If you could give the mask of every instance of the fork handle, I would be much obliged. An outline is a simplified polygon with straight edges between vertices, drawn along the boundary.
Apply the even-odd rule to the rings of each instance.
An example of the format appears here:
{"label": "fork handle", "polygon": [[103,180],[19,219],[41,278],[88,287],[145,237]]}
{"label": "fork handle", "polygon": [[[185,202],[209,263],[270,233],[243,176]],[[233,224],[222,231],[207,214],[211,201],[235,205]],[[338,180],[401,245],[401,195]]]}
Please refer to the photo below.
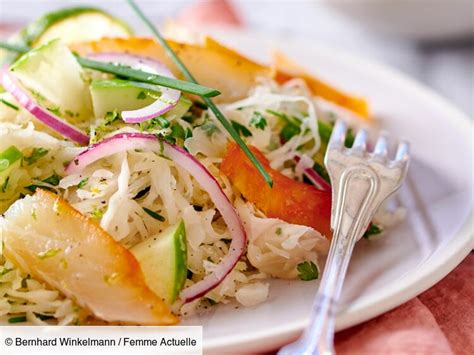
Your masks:
{"label": "fork handle", "polygon": [[[301,344],[305,344],[306,349],[302,349],[301,354],[334,354],[333,342],[334,338],[336,311],[351,256],[356,242],[363,234],[374,212],[371,204],[377,191],[378,184],[376,178],[368,173],[369,188],[366,195],[355,210],[353,203],[357,196],[351,196],[355,190],[348,189],[348,183],[354,170],[342,175],[340,186],[341,190],[338,196],[338,201],[333,201],[336,205],[336,209],[333,213],[334,217],[333,226],[334,232],[322,279],[312,308],[310,325],[305,331]],[[349,210],[346,201],[351,201],[351,210]]]}
{"label": "fork handle", "polygon": [[350,233],[346,235],[339,233],[334,235],[323,275],[313,306],[311,316],[311,326],[305,329],[304,337],[308,348],[303,350],[301,354],[334,354],[333,344],[337,306],[351,255],[356,241],[359,237],[354,233]]}

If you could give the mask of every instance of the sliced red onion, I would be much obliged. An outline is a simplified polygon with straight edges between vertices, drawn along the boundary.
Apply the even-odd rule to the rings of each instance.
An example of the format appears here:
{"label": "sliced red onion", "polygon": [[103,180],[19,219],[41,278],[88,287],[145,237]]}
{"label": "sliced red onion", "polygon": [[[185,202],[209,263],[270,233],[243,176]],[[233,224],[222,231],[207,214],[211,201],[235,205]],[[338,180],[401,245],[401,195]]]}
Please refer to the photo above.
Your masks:
{"label": "sliced red onion", "polygon": [[314,184],[317,189],[324,191],[331,191],[331,185],[325,180],[315,171],[313,167],[313,160],[305,155],[301,156],[297,155],[294,158],[297,163],[298,167],[303,170],[304,175],[310,180],[312,184]]}
{"label": "sliced red onion", "polygon": [[[123,111],[121,114],[123,120],[128,123],[139,123],[159,116],[171,110],[177,103],[182,93],[178,90],[164,87],[160,87],[162,95],[155,102],[143,108],[130,111]],[[158,61],[140,56],[118,53],[97,53],[87,56],[91,59],[104,62],[110,62],[120,64],[127,65],[133,68],[160,75],[172,78],[176,78],[165,65]]]}
{"label": "sliced red onion", "polygon": [[65,169],[68,174],[80,172],[88,165],[100,159],[116,153],[136,149],[160,153],[174,161],[177,165],[184,169],[193,176],[208,194],[228,226],[232,238],[228,254],[224,256],[213,272],[200,281],[183,290],[180,296],[186,302],[192,301],[202,296],[220,284],[233,269],[243,253],[247,239],[246,234],[239,216],[217,181],[211,173],[197,160],[191,154],[179,147],[157,139],[154,135],[142,133],[120,133],[91,146],[78,155]]}
{"label": "sliced red onion", "polygon": [[82,145],[87,145],[89,142],[89,138],[85,133],[62,119],[62,118],[43,108],[31,97],[27,91],[23,89],[21,85],[15,77],[5,67],[0,73],[0,80],[2,85],[18,102],[22,106],[39,120],[65,137]]}

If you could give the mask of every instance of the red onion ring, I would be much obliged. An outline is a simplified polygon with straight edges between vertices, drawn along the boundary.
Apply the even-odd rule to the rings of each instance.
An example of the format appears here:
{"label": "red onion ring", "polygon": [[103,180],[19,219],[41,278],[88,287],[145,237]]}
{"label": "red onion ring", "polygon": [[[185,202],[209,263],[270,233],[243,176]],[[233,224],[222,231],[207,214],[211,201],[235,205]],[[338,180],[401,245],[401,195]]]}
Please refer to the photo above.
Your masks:
{"label": "red onion ring", "polygon": [[[167,112],[176,106],[181,94],[179,90],[172,89],[164,87],[160,87],[162,96],[151,104],[143,108],[135,110],[121,112],[121,116],[124,121],[128,123],[139,123],[159,116]],[[88,55],[89,58],[99,61],[116,63],[130,66],[130,67],[148,72],[153,73],[172,78],[176,78],[165,65],[158,61],[143,57],[130,54],[114,53],[97,53]]]}
{"label": "red onion ring", "polygon": [[303,170],[304,175],[310,180],[313,185],[320,190],[325,191],[331,191],[331,185],[318,174],[313,168],[312,164],[307,161],[306,161],[301,157],[297,155],[293,159],[299,164],[300,164]]}
{"label": "red onion ring", "polygon": [[65,121],[63,119],[38,105],[34,99],[29,94],[26,90],[24,90],[18,80],[6,69],[0,70],[0,80],[2,85],[18,102],[22,106],[39,120],[65,137],[82,145],[87,145],[89,142],[89,137],[83,132],[77,128]]}
{"label": "red onion ring", "polygon": [[233,269],[243,253],[246,245],[247,237],[239,216],[217,181],[211,173],[197,160],[185,150],[179,147],[157,139],[155,135],[142,133],[120,133],[91,146],[77,156],[73,160],[65,169],[68,174],[80,172],[88,165],[100,159],[116,153],[136,149],[158,152],[171,159],[178,165],[192,175],[209,195],[214,204],[221,214],[229,229],[232,238],[228,254],[224,256],[213,272],[200,281],[183,290],[180,295],[184,302],[190,302],[202,296],[220,284]]}

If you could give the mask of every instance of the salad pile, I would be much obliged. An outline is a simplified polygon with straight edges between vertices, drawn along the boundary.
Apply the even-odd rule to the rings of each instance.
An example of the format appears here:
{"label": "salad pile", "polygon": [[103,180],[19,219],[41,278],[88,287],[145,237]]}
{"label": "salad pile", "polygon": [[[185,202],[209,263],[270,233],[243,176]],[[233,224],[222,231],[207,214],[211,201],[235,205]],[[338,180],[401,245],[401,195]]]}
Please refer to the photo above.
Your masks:
{"label": "salad pile", "polygon": [[[180,316],[187,316],[215,304],[235,301],[244,306],[253,306],[267,300],[271,278],[310,280],[318,279],[321,258],[327,253],[330,237],[331,186],[322,160],[334,121],[339,115],[353,116],[356,123],[371,122],[365,100],[348,95],[309,75],[279,53],[271,66],[260,65],[206,36],[185,43],[169,39],[165,43],[197,81],[192,82],[163,43],[150,38],[136,37],[128,25],[103,11],[91,8],[70,8],[45,15],[3,44],[0,108],[0,321],[60,324],[175,324]],[[384,226],[400,217],[381,212],[365,235],[379,234]],[[349,146],[354,138],[349,134],[346,141]]]}

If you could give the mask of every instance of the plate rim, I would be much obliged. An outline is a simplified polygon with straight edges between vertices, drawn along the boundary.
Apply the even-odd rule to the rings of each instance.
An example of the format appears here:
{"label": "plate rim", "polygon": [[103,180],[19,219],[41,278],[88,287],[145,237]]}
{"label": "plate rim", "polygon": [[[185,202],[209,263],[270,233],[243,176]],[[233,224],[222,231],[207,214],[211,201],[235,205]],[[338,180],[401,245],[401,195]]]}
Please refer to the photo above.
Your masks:
{"label": "plate rim", "polygon": [[[336,330],[340,331],[374,318],[397,307],[420,294],[436,284],[464,260],[474,247],[473,229],[474,223],[474,208],[471,207],[468,216],[441,252],[437,251],[426,259],[418,268],[416,273],[403,277],[404,283],[409,283],[408,287],[400,290],[393,287],[384,292],[385,296],[373,297],[361,304],[350,305],[339,314],[336,321]],[[352,65],[357,65],[361,71],[371,71],[384,77],[384,81],[393,81],[405,87],[418,96],[424,96],[428,101],[441,107],[450,117],[452,125],[461,126],[466,135],[474,131],[474,124],[471,118],[443,96],[399,70],[363,55],[348,52],[311,39],[312,50],[318,52],[332,53],[340,58],[343,63],[352,62]],[[262,348],[269,349],[271,343],[275,349],[279,344],[297,337],[306,325],[309,319],[303,319],[288,324],[257,332],[250,335],[228,335],[204,341],[204,350],[214,352],[228,350],[238,350]],[[277,35],[260,31],[236,30],[226,30],[218,32],[224,36],[252,36],[254,41],[260,38],[266,42],[277,39],[287,39],[299,47],[305,43],[301,37],[297,38],[292,35]]]}

